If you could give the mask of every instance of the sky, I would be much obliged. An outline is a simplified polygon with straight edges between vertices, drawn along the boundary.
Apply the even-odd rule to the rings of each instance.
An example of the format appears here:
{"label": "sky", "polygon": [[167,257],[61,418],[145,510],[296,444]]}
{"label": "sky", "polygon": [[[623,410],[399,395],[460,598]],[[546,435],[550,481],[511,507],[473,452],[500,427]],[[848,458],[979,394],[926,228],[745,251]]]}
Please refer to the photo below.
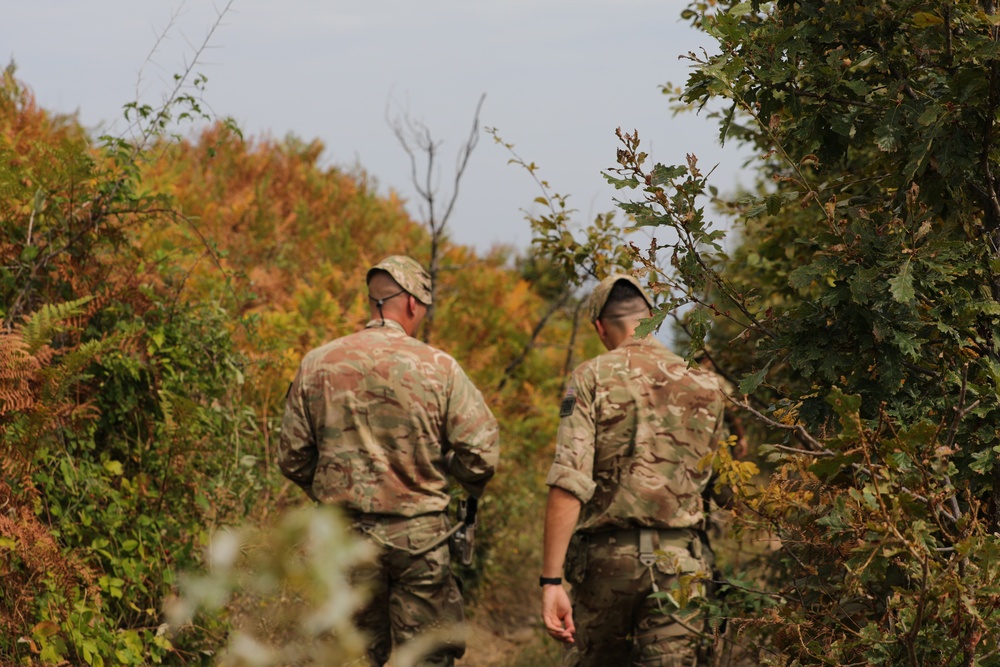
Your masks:
{"label": "sky", "polygon": [[[752,181],[742,169],[747,156],[734,146],[719,147],[714,121],[692,112],[675,117],[660,85],[684,83],[691,65],[679,56],[711,46],[711,40],[680,20],[683,0],[239,0],[210,2],[206,0],[30,0],[6,0],[0,27],[0,56],[17,64],[17,76],[49,111],[78,114],[85,126],[101,132],[125,133],[122,106],[135,100],[156,105],[174,88],[173,77],[188,68],[207,79],[202,99],[212,114],[235,119],[247,137],[318,139],[324,144],[323,165],[364,170],[382,193],[398,192],[415,220],[424,216],[412,182],[409,160],[388,122],[405,116],[424,125],[440,146],[435,180],[439,201],[451,197],[457,155],[470,133],[478,101],[485,94],[479,120],[481,128],[493,128],[558,193],[567,194],[581,224],[614,207],[615,191],[600,174],[614,165],[617,143],[614,129],[637,130],[654,162],[681,164],[691,152],[703,168],[717,167],[710,181],[724,194]],[[509,163],[510,153],[482,133],[464,174],[450,225],[451,240],[485,251],[499,243],[524,249],[532,236],[524,214],[541,210],[533,201],[541,192],[526,170]]]}

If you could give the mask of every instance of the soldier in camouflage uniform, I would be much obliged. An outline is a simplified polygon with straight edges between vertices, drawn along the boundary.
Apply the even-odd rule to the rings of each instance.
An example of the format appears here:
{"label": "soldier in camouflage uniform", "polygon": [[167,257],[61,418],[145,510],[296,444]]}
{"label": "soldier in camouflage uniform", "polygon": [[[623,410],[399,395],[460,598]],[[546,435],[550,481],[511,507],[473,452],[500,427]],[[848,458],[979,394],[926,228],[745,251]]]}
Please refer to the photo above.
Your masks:
{"label": "soldier in camouflage uniform", "polygon": [[[543,619],[550,635],[566,643],[565,667],[607,667],[612,666],[671,667],[697,664],[697,633],[702,620],[670,593],[681,575],[706,576],[710,573],[710,551],[703,539],[705,520],[702,497],[712,470],[701,470],[698,461],[715,450],[722,436],[724,398],[717,375],[688,365],[651,336],[636,340],[633,333],[641,318],[650,317],[651,302],[634,277],[618,274],[603,280],[590,298],[590,317],[608,352],[580,365],[574,372],[561,406],[555,458],[546,482],[550,488],[546,513],[543,573]],[[562,585],[562,573],[572,585],[572,601]]]}
{"label": "soldier in camouflage uniform", "polygon": [[[454,630],[463,620],[462,598],[451,572],[446,536],[450,525],[445,512],[450,500],[447,476],[455,478],[472,496],[479,497],[494,472],[499,457],[497,424],[481,394],[453,358],[413,337],[431,303],[430,278],[420,264],[406,256],[389,256],[366,274],[373,318],[362,331],[328,343],[306,354],[288,393],[278,452],[279,469],[314,501],[341,506],[358,529],[381,548],[377,563],[355,573],[356,580],[370,589],[372,600],[357,616],[358,626],[370,635],[369,659],[372,665],[384,666],[393,648],[425,632]],[[448,667],[464,653],[464,642],[452,638],[419,665]]]}

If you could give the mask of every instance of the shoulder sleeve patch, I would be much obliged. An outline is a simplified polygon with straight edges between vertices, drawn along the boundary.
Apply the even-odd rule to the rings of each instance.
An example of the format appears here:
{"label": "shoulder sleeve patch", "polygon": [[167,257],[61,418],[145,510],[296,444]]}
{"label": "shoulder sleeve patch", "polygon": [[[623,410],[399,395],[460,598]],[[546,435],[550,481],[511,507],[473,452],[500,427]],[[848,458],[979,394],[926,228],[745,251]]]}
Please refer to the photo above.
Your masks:
{"label": "shoulder sleeve patch", "polygon": [[560,407],[560,417],[566,417],[572,415],[575,408],[576,401],[574,391],[572,387],[570,387],[562,401]]}

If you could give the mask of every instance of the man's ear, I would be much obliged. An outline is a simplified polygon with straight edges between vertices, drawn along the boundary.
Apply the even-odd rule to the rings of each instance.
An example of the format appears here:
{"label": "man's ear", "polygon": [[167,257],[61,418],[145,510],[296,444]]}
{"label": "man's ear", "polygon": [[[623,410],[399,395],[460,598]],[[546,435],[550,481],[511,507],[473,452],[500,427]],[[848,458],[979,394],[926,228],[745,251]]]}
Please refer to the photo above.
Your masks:
{"label": "man's ear", "polygon": [[594,324],[601,342],[608,351],[614,349],[621,343],[622,337],[622,330],[613,324],[610,328],[604,323],[597,319]]}

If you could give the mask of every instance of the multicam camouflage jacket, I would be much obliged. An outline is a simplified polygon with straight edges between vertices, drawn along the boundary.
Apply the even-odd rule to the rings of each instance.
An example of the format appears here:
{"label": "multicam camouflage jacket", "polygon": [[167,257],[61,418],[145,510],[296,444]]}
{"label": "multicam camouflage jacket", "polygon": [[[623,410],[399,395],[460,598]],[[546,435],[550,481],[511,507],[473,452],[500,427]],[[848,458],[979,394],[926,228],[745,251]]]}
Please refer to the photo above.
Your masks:
{"label": "multicam camouflage jacket", "polygon": [[718,376],[708,371],[693,369],[651,336],[640,340],[629,339],[617,348],[584,363],[575,370],[561,408],[555,458],[546,482],[573,494],[583,503],[577,530],[588,531],[630,527],[693,528],[704,527],[703,495],[712,471],[698,467],[699,461],[717,448],[723,436],[723,409],[725,401]]}
{"label": "multicam camouflage jacket", "polygon": [[349,511],[410,517],[444,510],[448,504],[446,473],[451,475],[477,497],[494,473],[499,454],[497,424],[479,391],[451,356],[407,335],[401,325],[391,320],[373,320],[361,331],[333,341],[306,354],[288,393],[278,452],[278,464],[283,473],[319,502],[338,504]]}

